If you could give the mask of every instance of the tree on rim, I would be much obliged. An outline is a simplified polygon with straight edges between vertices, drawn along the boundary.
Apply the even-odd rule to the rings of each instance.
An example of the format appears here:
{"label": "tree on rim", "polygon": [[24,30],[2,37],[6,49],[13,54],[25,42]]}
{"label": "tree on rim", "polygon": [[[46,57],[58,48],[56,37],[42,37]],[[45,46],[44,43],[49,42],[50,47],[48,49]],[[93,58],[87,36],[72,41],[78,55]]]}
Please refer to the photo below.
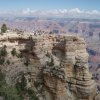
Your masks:
{"label": "tree on rim", "polygon": [[6,23],[5,25],[4,23],[1,27],[1,33],[6,33],[7,29]]}

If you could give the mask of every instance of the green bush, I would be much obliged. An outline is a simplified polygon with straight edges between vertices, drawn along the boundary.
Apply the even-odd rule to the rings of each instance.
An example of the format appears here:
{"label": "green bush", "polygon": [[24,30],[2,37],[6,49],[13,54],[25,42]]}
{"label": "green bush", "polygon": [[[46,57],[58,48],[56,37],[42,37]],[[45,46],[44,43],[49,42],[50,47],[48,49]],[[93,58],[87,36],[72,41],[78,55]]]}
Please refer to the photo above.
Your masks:
{"label": "green bush", "polygon": [[17,56],[17,53],[16,48],[13,48],[11,52],[12,56]]}
{"label": "green bush", "polygon": [[35,93],[33,92],[35,91],[28,89],[30,90],[27,90],[28,95],[29,93],[30,99],[31,100],[39,100]]}
{"label": "green bush", "polygon": [[0,97],[1,95],[4,99],[5,100],[24,100],[26,94],[28,94],[28,95],[30,99],[28,100],[38,100],[38,97],[37,99],[36,95],[33,90],[27,89],[25,88],[27,84],[26,81],[26,80],[24,76],[24,73],[21,78],[21,82],[17,83],[16,82],[16,86],[11,86],[7,84],[5,78],[5,74],[0,71]]}
{"label": "green bush", "polygon": [[19,94],[18,96],[17,90],[14,86],[10,86],[6,83],[5,78],[5,74],[3,74],[0,70],[0,97],[1,95],[4,99],[5,100],[23,100],[20,96]]}
{"label": "green bush", "polygon": [[30,62],[29,58],[25,58],[24,65],[28,66]]}
{"label": "green bush", "polygon": [[36,95],[33,90],[29,89],[26,89],[26,85],[27,85],[26,79],[24,75],[25,74],[22,74],[21,81],[16,83],[16,88],[18,92],[18,93],[20,96],[20,97],[24,98],[24,95],[27,94],[29,94],[27,95],[31,98],[28,100],[38,100],[38,97],[37,99]]}
{"label": "green bush", "polygon": [[23,54],[21,52],[18,54],[17,55],[18,58],[23,58]]}
{"label": "green bush", "polygon": [[8,59],[6,62],[9,66],[10,62]]}
{"label": "green bush", "polygon": [[7,29],[6,23],[5,25],[4,23],[1,27],[1,33],[6,33]]}
{"label": "green bush", "polygon": [[0,50],[0,57],[4,57],[8,55],[7,54],[6,45],[4,45]]}
{"label": "green bush", "polygon": [[27,85],[26,80],[24,74],[23,74],[21,78],[21,82],[18,82],[16,85],[16,87],[19,92],[24,91],[25,91],[26,83]]}
{"label": "green bush", "polygon": [[5,58],[0,58],[0,65],[3,65],[5,61]]}

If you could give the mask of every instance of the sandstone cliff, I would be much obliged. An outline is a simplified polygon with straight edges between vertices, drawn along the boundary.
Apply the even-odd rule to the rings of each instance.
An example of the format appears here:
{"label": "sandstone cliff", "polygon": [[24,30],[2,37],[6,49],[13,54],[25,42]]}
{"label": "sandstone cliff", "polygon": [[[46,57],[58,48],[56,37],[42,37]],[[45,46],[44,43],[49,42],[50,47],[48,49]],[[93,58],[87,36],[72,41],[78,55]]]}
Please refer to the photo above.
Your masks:
{"label": "sandstone cliff", "polygon": [[[21,82],[20,78],[21,79],[22,75],[24,75],[27,84],[26,84],[25,88],[34,90],[34,91],[39,99],[40,100],[97,100],[96,97],[97,93],[96,88],[96,84],[92,78],[92,76],[89,72],[88,65],[88,55],[86,51],[86,45],[83,39],[77,36],[72,36],[60,35],[54,36],[56,35],[46,35],[48,34],[35,36],[33,35],[27,35],[29,34],[23,35],[19,35],[14,33],[12,34],[5,34],[2,36],[0,36],[0,46],[1,50],[4,46],[6,48],[7,54],[5,57],[0,57],[0,60],[4,59],[3,64],[1,61],[0,65],[0,69],[1,69],[4,74],[5,72],[6,77],[5,77],[7,84],[14,85],[19,82]],[[25,100],[29,100],[28,98]]]}

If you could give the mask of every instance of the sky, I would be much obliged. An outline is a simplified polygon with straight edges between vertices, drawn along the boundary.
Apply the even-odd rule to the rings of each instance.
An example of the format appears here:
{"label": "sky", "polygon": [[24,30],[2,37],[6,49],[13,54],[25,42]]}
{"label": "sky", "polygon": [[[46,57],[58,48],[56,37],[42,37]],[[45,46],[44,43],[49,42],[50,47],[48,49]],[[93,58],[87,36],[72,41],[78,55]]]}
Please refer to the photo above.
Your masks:
{"label": "sky", "polygon": [[84,13],[88,16],[90,15],[88,14],[93,14],[97,16],[100,14],[100,0],[0,0],[0,15],[12,14],[17,15],[39,15],[37,16],[44,15],[48,15],[48,16],[50,15],[61,16],[62,13],[62,16],[67,16],[65,15],[71,16],[73,12],[75,17],[78,13],[80,17],[81,16],[85,15],[84,14]]}
{"label": "sky", "polygon": [[100,0],[0,0],[0,10],[17,10],[29,8],[32,9],[36,9],[41,10],[41,9],[43,10],[48,9],[46,10],[50,9],[48,10],[53,9],[66,9],[64,8],[68,9],[77,8],[87,10],[95,10],[93,9],[98,10],[100,10]]}

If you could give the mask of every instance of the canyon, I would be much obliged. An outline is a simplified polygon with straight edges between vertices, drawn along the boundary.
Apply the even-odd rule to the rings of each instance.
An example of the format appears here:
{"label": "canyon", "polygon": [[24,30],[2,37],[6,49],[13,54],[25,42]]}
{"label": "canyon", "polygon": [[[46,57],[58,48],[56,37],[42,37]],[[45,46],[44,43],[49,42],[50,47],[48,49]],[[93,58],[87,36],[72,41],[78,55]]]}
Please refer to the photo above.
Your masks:
{"label": "canyon", "polygon": [[[97,89],[97,85],[93,78],[92,74],[89,72],[88,61],[89,56],[86,50],[86,44],[84,39],[78,36],[62,34],[54,35],[56,34],[37,34],[35,35],[27,33],[17,34],[17,33],[13,31],[13,32],[4,33],[4,34],[0,36],[0,71],[5,74],[5,79],[7,84],[11,86],[15,86],[17,84],[21,84],[23,78],[25,81],[25,86],[23,85],[25,90],[30,90],[34,91],[35,94],[38,99],[39,100],[99,100],[99,90]],[[29,95],[25,94],[24,95],[24,99],[22,100],[30,100],[30,99]],[[1,53],[2,50],[6,51],[6,53]]]}

